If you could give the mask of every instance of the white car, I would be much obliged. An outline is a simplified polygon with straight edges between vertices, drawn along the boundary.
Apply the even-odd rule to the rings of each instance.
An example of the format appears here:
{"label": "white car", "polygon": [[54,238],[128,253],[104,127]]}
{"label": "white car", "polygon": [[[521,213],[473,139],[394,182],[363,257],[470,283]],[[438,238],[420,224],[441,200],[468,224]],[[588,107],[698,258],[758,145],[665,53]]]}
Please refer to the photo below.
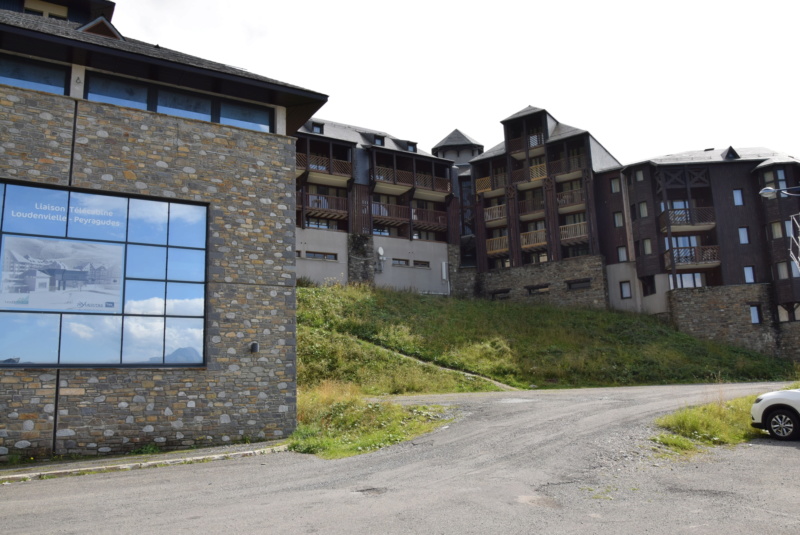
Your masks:
{"label": "white car", "polygon": [[780,440],[795,440],[800,438],[800,389],[769,392],[758,396],[751,409],[751,425],[756,428],[767,430],[773,438]]}

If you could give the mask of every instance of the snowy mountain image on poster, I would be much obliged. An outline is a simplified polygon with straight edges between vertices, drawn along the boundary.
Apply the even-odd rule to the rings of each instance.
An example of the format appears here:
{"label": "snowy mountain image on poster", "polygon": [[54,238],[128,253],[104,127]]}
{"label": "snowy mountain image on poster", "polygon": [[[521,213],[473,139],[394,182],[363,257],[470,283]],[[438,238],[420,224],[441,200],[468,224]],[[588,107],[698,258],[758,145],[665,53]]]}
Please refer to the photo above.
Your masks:
{"label": "snowy mountain image on poster", "polygon": [[25,237],[5,235],[0,248],[0,310],[18,310],[101,313],[122,313],[122,269],[124,257],[124,245],[120,244],[89,242],[74,240]]}

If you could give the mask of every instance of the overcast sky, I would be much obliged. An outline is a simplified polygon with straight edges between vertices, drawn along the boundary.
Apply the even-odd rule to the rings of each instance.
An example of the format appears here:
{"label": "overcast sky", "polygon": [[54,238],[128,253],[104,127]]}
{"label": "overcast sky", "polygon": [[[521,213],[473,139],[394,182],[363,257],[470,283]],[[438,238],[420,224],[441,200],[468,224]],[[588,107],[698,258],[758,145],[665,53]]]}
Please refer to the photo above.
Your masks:
{"label": "overcast sky", "polygon": [[674,0],[659,2],[642,0],[538,1],[403,0],[399,2],[342,0],[117,0],[113,24],[123,35],[230,65],[330,96],[316,117],[374,129],[417,142],[427,152],[456,127],[488,148],[503,140],[501,120],[530,105],[548,110],[559,121],[588,131],[624,164],[681,151],[728,147],[767,147],[800,157],[800,88],[796,71],[798,65],[800,4],[797,0],[760,1]]}

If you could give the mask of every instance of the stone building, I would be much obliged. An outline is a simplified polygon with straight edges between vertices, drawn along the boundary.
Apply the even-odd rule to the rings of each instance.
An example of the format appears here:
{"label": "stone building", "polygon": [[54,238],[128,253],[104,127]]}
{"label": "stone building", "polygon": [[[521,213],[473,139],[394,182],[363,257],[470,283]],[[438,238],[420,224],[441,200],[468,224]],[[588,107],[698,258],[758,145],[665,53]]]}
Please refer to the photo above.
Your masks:
{"label": "stone building", "polygon": [[[150,442],[168,449],[285,437],[294,430],[296,418],[295,321],[295,138],[289,137],[327,101],[321,94],[122,36],[111,24],[115,3],[103,0],[59,1],[5,0],[0,13],[0,264],[3,268],[0,305],[0,460],[13,456],[120,453]],[[21,280],[14,268],[27,262],[38,265]]]}

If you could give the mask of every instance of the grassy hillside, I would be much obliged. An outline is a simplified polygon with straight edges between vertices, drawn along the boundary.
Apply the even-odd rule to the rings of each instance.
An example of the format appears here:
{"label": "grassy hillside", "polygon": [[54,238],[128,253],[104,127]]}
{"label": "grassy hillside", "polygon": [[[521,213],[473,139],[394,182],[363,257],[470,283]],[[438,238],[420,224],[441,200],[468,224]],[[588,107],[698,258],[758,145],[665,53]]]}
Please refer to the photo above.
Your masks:
{"label": "grassy hillside", "polygon": [[489,390],[495,387],[481,380],[420,365],[400,355],[407,355],[455,370],[469,371],[516,387],[565,387],[795,379],[796,370],[792,362],[717,343],[701,341],[677,332],[653,318],[635,314],[476,300],[462,300],[354,286],[334,287],[298,288],[298,384],[308,389],[327,380],[358,384],[369,394]]}

